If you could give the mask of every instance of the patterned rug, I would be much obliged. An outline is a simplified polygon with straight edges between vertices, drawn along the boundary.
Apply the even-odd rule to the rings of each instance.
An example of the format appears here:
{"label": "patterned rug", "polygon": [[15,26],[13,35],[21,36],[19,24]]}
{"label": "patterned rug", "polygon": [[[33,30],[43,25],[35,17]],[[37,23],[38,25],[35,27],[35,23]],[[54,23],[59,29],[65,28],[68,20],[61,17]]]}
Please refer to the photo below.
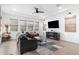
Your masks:
{"label": "patterned rug", "polygon": [[56,45],[56,43],[50,42],[49,42],[43,45],[40,46],[42,46],[49,49],[53,51],[57,51],[59,49],[56,47],[52,45]]}

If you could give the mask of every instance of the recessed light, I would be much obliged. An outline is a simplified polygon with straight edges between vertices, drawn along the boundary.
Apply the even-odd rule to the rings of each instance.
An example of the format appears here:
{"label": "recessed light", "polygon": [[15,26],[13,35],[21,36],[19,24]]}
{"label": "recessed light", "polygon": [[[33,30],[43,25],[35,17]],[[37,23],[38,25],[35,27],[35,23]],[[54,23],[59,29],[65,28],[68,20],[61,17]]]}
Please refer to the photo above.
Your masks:
{"label": "recessed light", "polygon": [[62,8],[61,4],[57,4],[56,6],[58,9],[62,9]]}
{"label": "recessed light", "polygon": [[69,8],[64,9],[57,11],[59,12],[63,12],[69,10]]}
{"label": "recessed light", "polygon": [[11,10],[16,11],[18,11],[14,8]]}
{"label": "recessed light", "polygon": [[58,6],[58,9],[62,9],[61,5],[59,8]]}

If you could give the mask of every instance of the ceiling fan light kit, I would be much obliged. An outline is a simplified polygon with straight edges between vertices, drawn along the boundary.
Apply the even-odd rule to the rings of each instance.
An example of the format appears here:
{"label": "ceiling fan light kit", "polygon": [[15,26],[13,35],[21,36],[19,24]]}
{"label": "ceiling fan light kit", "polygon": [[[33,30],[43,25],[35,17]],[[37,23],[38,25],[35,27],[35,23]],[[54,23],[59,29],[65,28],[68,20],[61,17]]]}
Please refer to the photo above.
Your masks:
{"label": "ceiling fan light kit", "polygon": [[44,13],[44,11],[40,11],[39,8],[35,7],[34,6],[35,12],[36,13]]}

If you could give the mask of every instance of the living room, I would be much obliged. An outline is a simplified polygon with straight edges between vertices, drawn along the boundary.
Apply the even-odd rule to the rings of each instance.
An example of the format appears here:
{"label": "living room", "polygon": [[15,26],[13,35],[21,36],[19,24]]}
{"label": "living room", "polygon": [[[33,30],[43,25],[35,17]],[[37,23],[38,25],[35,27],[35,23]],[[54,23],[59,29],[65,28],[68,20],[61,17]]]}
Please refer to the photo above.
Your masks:
{"label": "living room", "polygon": [[[79,23],[79,10],[78,12],[79,8],[79,4],[1,4],[0,7],[1,12],[0,13],[1,14],[0,21],[0,45],[1,43],[0,54],[3,55],[20,55],[18,54],[27,55],[69,55],[73,54],[74,55],[78,55],[79,53],[78,54],[79,49],[78,44],[79,46],[79,38],[78,40],[79,34],[79,30],[77,29],[79,29],[78,25],[79,27],[78,21]],[[24,34],[22,35],[26,34],[29,37],[30,37],[29,39],[28,37],[28,42],[26,38],[26,41],[24,42],[23,40],[25,40],[24,37],[20,39],[19,40],[20,35]],[[31,39],[32,39],[36,40],[34,42],[35,42],[33,46],[33,42],[30,43],[29,41],[31,37]],[[28,50],[29,44],[31,48],[29,49]],[[8,35],[8,39],[4,39],[7,37]],[[10,52],[5,52],[3,51],[7,51],[6,50]],[[14,46],[15,48],[12,47]],[[21,41],[22,39],[22,42]],[[22,48],[24,49],[21,49]],[[68,49],[70,50],[67,50]],[[32,50],[34,51],[31,51]],[[26,42],[27,41],[27,43]]]}

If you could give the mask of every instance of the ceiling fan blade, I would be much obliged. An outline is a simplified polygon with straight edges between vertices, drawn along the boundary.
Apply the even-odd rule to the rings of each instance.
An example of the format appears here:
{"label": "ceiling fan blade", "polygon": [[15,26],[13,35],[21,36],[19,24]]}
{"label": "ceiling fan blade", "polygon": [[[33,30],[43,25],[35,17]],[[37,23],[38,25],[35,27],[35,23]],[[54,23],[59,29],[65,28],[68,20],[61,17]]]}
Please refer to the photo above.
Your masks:
{"label": "ceiling fan blade", "polygon": [[36,7],[34,7],[35,9],[35,13],[44,13],[44,11],[38,11],[40,10]]}
{"label": "ceiling fan blade", "polygon": [[44,13],[44,11],[38,11],[38,13]]}
{"label": "ceiling fan blade", "polygon": [[35,8],[35,12],[38,13],[38,8],[34,7]]}

